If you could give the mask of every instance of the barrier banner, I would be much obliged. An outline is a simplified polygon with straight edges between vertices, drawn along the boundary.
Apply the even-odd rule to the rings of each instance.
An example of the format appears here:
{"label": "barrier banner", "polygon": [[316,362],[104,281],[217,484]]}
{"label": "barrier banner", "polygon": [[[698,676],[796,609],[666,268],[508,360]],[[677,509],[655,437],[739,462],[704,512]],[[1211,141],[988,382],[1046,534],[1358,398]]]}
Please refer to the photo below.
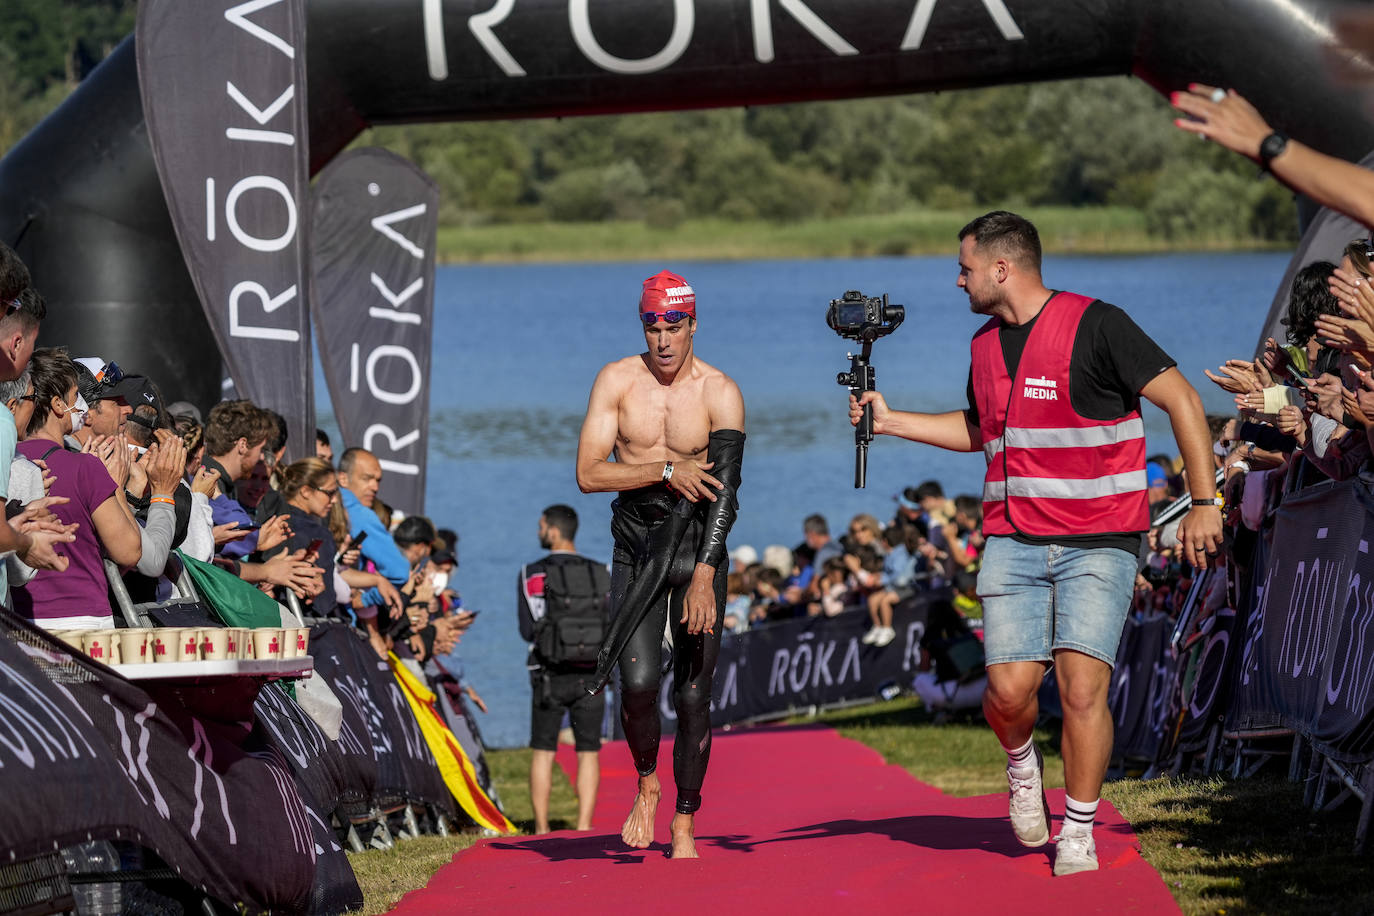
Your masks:
{"label": "barrier banner", "polygon": [[314,659],[316,675],[324,677],[345,708],[345,726],[350,708],[358,714],[367,732],[359,737],[371,744],[377,767],[374,799],[381,808],[398,801],[434,805],[446,814],[455,814],[454,799],[442,781],[436,761],[424,739],[418,723],[386,662],[379,658],[363,636],[351,627],[339,624],[322,624],[312,627],[309,652]]}
{"label": "barrier banner", "polygon": [[312,305],[323,369],[344,442],[359,444],[376,455],[384,472],[380,494],[387,503],[413,515],[424,513],[438,187],[424,172],[404,158],[385,150],[366,147],[339,155],[318,177],[313,192],[311,247]]}
{"label": "barrier banner", "polygon": [[[137,19],[136,46],[140,93],[154,160],[184,260],[236,388],[257,405],[275,410],[286,419],[289,431],[288,454],[295,458],[313,454],[314,430],[313,378],[305,262],[306,201],[309,189],[304,0],[140,0]],[[164,346],[179,345],[169,337]]]}
{"label": "barrier banner", "polygon": [[[314,914],[338,914],[361,909],[364,899],[346,855],[336,839],[330,818],[345,796],[359,798],[361,793],[350,773],[349,760],[360,755],[345,755],[339,750],[339,741],[331,741],[308,714],[276,683],[268,683],[260,692],[254,706],[255,726],[265,742],[275,747],[291,771],[311,822],[317,859],[315,879],[308,912]],[[375,766],[368,747],[368,760]]]}
{"label": "barrier banner", "polygon": [[0,848],[18,861],[90,838],[131,840],[152,849],[188,882],[227,904],[242,904],[247,912],[305,910],[316,874],[315,840],[308,815],[280,752],[246,732],[241,722],[223,722],[192,714],[178,703],[162,704],[142,689],[5,612],[0,612],[0,769],[5,779],[6,817],[0,820]]}
{"label": "barrier banner", "polygon": [[1137,619],[1133,614],[1126,623],[1113,670],[1108,702],[1115,726],[1113,759],[1131,758],[1153,760],[1167,730],[1167,717],[1170,688],[1174,684],[1177,665],[1168,649],[1173,623],[1168,615],[1160,613]]}
{"label": "barrier banner", "polygon": [[[918,672],[921,639],[925,633],[928,602],[938,597],[921,595],[896,605],[892,626],[898,631],[896,641],[882,648],[861,644],[861,639],[872,623],[864,610],[847,611],[835,617],[804,617],[763,625],[739,634],[724,634],[715,672],[711,719],[713,727],[820,705],[876,697],[879,687],[891,682],[907,689]],[[673,676],[671,669],[664,677],[658,702],[665,732],[675,731],[676,719],[672,701]]]}
{"label": "barrier banner", "polygon": [[[1347,559],[1350,565],[1346,573],[1346,585],[1333,641],[1325,654],[1323,671],[1317,686],[1317,702],[1308,736],[1316,749],[1329,757],[1349,763],[1362,763],[1374,758],[1374,676],[1374,562],[1369,555],[1374,539],[1374,495],[1363,480],[1352,481],[1352,508],[1357,507],[1364,517],[1351,533],[1354,545]],[[1332,524],[1336,519],[1323,513],[1324,524]]]}
{"label": "barrier banner", "polygon": [[[1365,535],[1369,497],[1364,485],[1354,481],[1322,483],[1287,497],[1277,510],[1265,580],[1256,590],[1262,597],[1247,623],[1235,699],[1227,724],[1240,729],[1281,725],[1311,736],[1320,716],[1325,719],[1324,740],[1331,741],[1342,728],[1353,728],[1359,719],[1347,706],[1357,693],[1350,693],[1332,703],[1325,698],[1337,648],[1352,649],[1338,644],[1352,590],[1363,565],[1368,576],[1368,541]],[[1368,650],[1357,642],[1353,645],[1358,660]],[[1344,688],[1358,690],[1353,682],[1346,681]],[[1347,636],[1361,627],[1346,627]]]}

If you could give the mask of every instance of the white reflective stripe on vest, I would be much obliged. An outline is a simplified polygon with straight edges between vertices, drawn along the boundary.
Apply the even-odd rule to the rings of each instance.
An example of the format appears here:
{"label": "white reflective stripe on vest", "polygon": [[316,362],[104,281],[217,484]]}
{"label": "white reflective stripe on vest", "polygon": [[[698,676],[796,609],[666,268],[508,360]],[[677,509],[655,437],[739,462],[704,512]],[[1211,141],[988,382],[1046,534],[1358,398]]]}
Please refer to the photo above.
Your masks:
{"label": "white reflective stripe on vest", "polygon": [[1004,435],[985,444],[983,448],[988,462],[1003,449],[1004,439],[1010,439],[1012,447],[1034,449],[1100,447],[1143,438],[1145,433],[1142,418],[1135,417],[1109,426],[1042,428],[1009,427],[1004,431]]}
{"label": "white reflective stripe on vest", "polygon": [[1090,499],[1146,491],[1148,478],[1144,469],[1096,478],[1080,479],[1013,477],[1005,481],[985,482],[983,497],[984,502],[995,502],[1004,500],[1008,491],[1014,496],[1025,498],[1069,499]]}

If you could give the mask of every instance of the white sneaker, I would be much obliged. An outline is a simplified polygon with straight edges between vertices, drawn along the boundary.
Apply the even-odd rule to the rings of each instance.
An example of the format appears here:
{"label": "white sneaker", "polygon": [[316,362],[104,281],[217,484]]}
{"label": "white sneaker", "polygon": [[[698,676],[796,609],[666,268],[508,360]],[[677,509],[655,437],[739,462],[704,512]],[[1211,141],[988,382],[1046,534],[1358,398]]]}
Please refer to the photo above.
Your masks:
{"label": "white sneaker", "polygon": [[874,642],[873,645],[880,648],[888,645],[894,641],[896,637],[896,632],[894,628],[888,627],[884,627],[879,629],[879,633]]}
{"label": "white sneaker", "polygon": [[878,626],[873,626],[861,637],[861,642],[866,645],[873,645],[878,638],[882,628]]}
{"label": "white sneaker", "polygon": [[1049,839],[1049,810],[1043,786],[1043,757],[1039,749],[1035,747],[1035,770],[1028,776],[1017,775],[1009,766],[1007,771],[1009,786],[1009,816],[1015,836],[1023,846],[1036,847],[1046,844]]}
{"label": "white sneaker", "polygon": [[1095,844],[1091,834],[1081,834],[1067,835],[1062,833],[1056,837],[1056,850],[1053,871],[1054,876],[1064,876],[1086,871],[1098,870],[1099,867],[1095,849]]}

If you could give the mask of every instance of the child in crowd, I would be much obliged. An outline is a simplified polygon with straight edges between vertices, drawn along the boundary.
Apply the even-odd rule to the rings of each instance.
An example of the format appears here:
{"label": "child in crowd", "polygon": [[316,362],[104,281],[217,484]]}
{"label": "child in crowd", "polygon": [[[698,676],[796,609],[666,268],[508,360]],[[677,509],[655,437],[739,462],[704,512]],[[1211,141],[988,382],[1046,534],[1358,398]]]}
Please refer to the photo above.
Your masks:
{"label": "child in crowd", "polygon": [[883,571],[880,590],[868,596],[868,607],[872,626],[862,639],[863,644],[882,647],[891,643],[897,636],[892,626],[893,610],[898,602],[915,594],[914,582],[917,569],[917,560],[910,547],[912,537],[919,537],[918,533],[905,526],[894,524],[885,529],[884,539],[889,546],[889,550],[883,562]]}

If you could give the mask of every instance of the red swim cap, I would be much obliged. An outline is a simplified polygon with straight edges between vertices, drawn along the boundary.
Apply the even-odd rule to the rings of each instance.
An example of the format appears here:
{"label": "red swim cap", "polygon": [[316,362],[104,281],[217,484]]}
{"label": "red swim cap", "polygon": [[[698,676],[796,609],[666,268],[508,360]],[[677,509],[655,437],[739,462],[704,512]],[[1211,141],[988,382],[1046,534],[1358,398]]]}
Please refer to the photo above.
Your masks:
{"label": "red swim cap", "polygon": [[670,271],[665,270],[644,281],[639,307],[641,314],[681,311],[695,319],[695,294],[692,288],[683,277]]}

